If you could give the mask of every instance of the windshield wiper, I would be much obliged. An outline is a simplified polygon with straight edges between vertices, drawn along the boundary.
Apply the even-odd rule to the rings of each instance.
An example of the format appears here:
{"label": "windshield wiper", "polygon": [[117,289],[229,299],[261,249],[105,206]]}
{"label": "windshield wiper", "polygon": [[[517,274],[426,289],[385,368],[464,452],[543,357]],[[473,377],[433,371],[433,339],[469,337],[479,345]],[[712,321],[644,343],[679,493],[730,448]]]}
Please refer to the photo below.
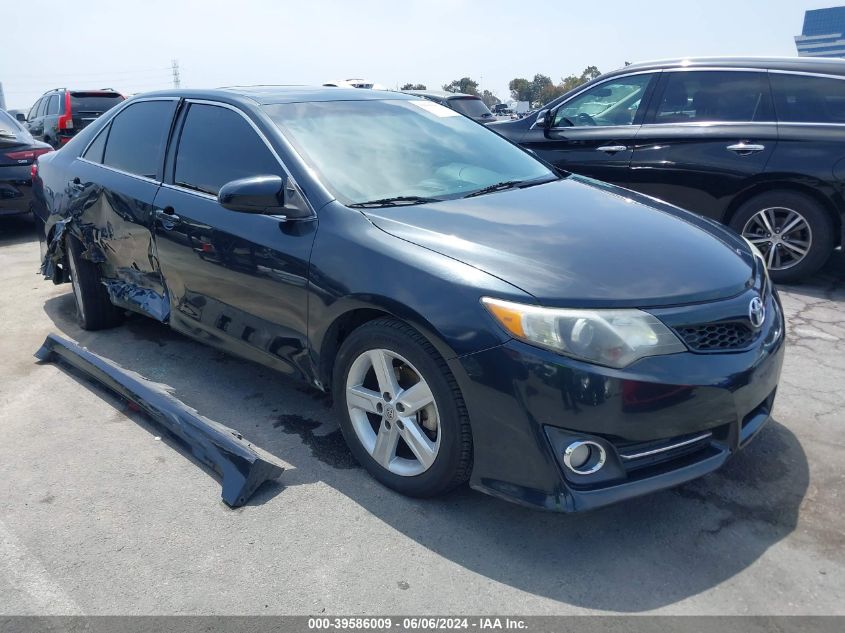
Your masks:
{"label": "windshield wiper", "polygon": [[416,196],[396,196],[387,198],[379,199],[368,201],[350,204],[349,207],[357,208],[378,207],[386,207],[411,205],[442,201],[442,199],[436,198]]}
{"label": "windshield wiper", "polygon": [[522,188],[545,183],[553,180],[557,180],[557,178],[540,177],[531,179],[503,181],[471,192],[461,197],[468,198],[513,188],[518,187]]}

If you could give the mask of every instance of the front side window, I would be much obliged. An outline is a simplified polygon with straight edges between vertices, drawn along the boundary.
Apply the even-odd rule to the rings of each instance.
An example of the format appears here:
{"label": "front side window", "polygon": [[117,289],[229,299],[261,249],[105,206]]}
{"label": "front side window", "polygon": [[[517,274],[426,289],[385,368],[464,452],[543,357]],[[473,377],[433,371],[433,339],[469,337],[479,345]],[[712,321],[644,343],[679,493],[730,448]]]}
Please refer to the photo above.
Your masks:
{"label": "front side window", "polygon": [[334,101],[277,104],[264,106],[265,111],[278,126],[322,183],[344,204],[358,204],[401,196],[440,199],[459,197],[497,183],[519,181],[551,180],[557,178],[547,167],[497,134],[442,105],[428,100],[386,100]]}
{"label": "front side window", "polygon": [[242,115],[225,107],[201,104],[191,104],[180,136],[175,165],[174,184],[213,195],[226,183],[237,179],[262,175],[282,175],[283,171],[277,160],[255,131]]}
{"label": "front side window", "polygon": [[30,120],[36,117],[37,115],[38,108],[39,108],[42,101],[42,99],[40,99],[34,103],[27,116],[27,119]]}
{"label": "front side window", "polygon": [[777,114],[779,121],[788,122],[833,123],[845,123],[845,80],[830,78],[776,73],[772,72],[770,76]]}
{"label": "front side window", "polygon": [[632,125],[641,105],[643,97],[653,74],[639,74],[606,81],[585,91],[561,105],[556,111],[552,127]]}
{"label": "front side window", "polygon": [[771,98],[766,72],[706,71],[681,71],[667,73],[667,79],[653,123],[722,122],[761,122],[774,120]]}
{"label": "front side window", "polygon": [[153,179],[157,178],[176,103],[175,101],[163,100],[141,102],[130,105],[112,120],[102,164],[133,174]]}
{"label": "front side window", "polygon": [[49,102],[49,97],[45,97],[40,100],[37,115],[39,117],[44,116]]}

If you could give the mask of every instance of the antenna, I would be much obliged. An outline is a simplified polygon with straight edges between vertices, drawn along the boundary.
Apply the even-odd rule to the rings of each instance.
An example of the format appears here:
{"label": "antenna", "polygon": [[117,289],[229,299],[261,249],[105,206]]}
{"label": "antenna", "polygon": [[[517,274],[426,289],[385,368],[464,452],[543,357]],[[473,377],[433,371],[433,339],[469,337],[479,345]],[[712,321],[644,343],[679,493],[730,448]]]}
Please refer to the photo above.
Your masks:
{"label": "antenna", "polygon": [[180,88],[181,84],[180,76],[179,63],[177,59],[172,59],[172,66],[173,88]]}

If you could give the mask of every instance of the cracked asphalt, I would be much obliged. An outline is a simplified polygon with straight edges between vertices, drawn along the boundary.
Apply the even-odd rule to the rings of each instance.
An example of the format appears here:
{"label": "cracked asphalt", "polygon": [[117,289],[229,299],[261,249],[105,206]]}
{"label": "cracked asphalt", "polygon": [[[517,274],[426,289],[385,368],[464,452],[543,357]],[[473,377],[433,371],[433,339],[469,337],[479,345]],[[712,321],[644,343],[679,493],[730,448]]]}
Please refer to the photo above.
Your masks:
{"label": "cracked asphalt", "polygon": [[[750,446],[718,472],[681,487],[583,515],[548,514],[511,505],[466,489],[436,500],[411,500],[381,487],[354,464],[340,436],[335,418],[324,397],[271,371],[204,347],[139,316],[116,330],[88,334],[75,325],[70,286],[54,286],[38,277],[38,246],[29,220],[5,218],[0,225],[0,315],[4,328],[0,343],[0,482],[0,614],[580,614],[589,613],[756,614],[845,614],[845,439],[845,256],[837,253],[820,275],[802,285],[781,288],[790,339],[773,419]],[[32,355],[49,332],[56,332],[174,389],[174,395],[206,416],[240,430],[248,439],[282,459],[289,466],[278,484],[262,488],[249,505],[233,511],[221,504],[219,482],[148,420],[99,388],[59,366],[37,364]]]}

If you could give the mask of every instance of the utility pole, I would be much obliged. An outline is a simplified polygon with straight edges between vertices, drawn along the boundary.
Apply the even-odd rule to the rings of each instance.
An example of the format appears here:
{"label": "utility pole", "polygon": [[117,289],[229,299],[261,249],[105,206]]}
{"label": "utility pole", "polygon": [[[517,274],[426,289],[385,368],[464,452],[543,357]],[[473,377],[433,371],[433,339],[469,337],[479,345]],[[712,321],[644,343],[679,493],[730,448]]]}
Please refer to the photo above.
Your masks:
{"label": "utility pole", "polygon": [[181,84],[180,77],[179,63],[177,59],[172,59],[172,66],[173,88],[180,88]]}

